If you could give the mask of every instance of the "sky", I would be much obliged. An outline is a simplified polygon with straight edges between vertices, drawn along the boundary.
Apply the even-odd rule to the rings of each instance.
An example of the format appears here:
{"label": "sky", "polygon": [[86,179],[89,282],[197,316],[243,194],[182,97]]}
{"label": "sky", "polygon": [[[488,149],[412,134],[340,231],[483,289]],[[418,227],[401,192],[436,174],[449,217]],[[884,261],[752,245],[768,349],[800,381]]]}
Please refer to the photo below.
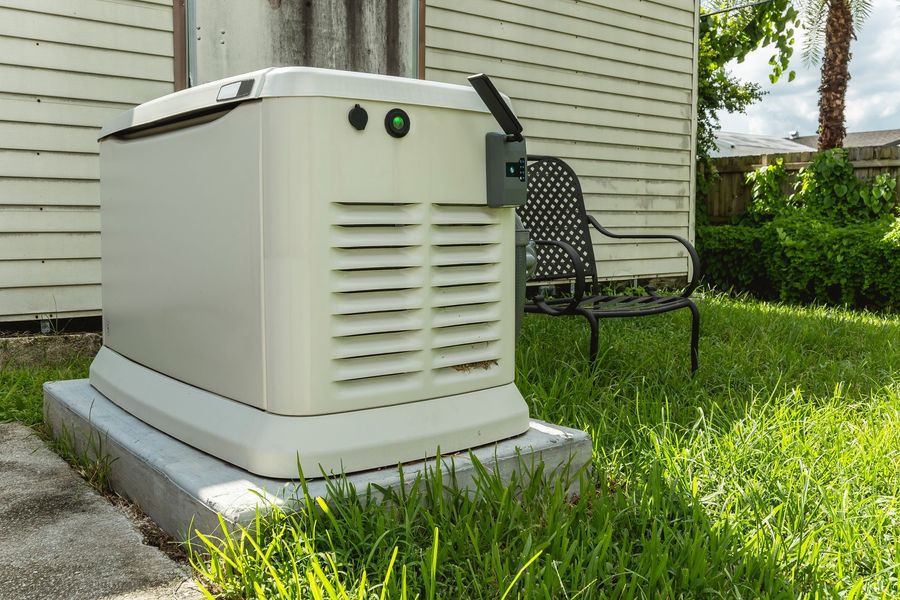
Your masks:
{"label": "sky", "polygon": [[[873,9],[870,16],[857,31],[857,39],[851,43],[850,79],[847,96],[846,127],[848,132],[869,131],[883,129],[900,129],[900,0],[873,0]],[[798,74],[793,82],[788,82],[786,74],[773,86],[769,81],[771,49],[757,50],[743,62],[731,64],[730,71],[743,80],[759,83],[768,94],[759,102],[749,108],[745,114],[725,113],[719,115],[723,131],[759,134],[787,137],[791,131],[798,131],[800,135],[815,135],[818,122],[818,88],[820,80],[820,66],[807,66],[802,59],[803,32],[799,32],[790,66]]]}

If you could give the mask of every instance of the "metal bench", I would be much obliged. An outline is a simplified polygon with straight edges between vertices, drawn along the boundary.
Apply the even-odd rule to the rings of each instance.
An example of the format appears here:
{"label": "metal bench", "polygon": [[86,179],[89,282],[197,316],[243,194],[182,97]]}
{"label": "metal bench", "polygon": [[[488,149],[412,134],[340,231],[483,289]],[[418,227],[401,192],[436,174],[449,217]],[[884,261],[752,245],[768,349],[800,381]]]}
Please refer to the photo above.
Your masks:
{"label": "metal bench", "polygon": [[[691,311],[692,317],[690,348],[692,373],[696,371],[698,363],[699,311],[689,296],[697,285],[699,258],[693,246],[685,239],[677,235],[655,234],[618,234],[605,229],[593,216],[587,213],[579,180],[569,164],[555,157],[529,156],[527,202],[516,211],[537,247],[537,265],[529,283],[574,281],[572,297],[547,299],[540,293],[531,296],[525,305],[525,312],[557,316],[581,316],[590,324],[590,362],[594,364],[598,351],[598,319],[648,316],[685,308]],[[677,241],[684,246],[692,262],[691,279],[680,295],[657,295],[654,288],[647,286],[647,295],[600,295],[591,236],[591,226],[604,236],[616,239],[668,239]]]}

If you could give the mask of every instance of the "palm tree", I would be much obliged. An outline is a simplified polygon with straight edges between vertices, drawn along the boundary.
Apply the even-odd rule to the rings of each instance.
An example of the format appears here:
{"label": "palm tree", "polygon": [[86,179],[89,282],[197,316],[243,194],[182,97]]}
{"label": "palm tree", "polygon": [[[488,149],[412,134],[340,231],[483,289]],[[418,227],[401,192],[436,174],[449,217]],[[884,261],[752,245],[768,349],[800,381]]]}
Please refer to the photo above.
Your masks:
{"label": "palm tree", "polygon": [[849,80],[850,44],[855,35],[855,31],[869,14],[872,7],[872,0],[798,0],[807,36],[804,48],[804,59],[813,63],[821,61],[821,81],[819,89],[819,126],[818,151],[844,146],[843,142],[846,135],[845,122],[845,98]]}

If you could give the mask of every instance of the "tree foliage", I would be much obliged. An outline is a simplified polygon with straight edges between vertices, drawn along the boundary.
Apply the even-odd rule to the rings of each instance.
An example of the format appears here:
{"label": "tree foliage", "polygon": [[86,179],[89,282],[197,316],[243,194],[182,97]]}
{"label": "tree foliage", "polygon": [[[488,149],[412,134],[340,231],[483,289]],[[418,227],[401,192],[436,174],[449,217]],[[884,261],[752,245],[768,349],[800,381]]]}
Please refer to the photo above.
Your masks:
{"label": "tree foliage", "polygon": [[[838,6],[829,0],[795,0],[801,16],[802,25],[806,33],[803,46],[803,60],[809,64],[819,64],[822,59],[826,43],[826,28],[828,15],[833,6]],[[873,5],[872,0],[847,0],[846,5],[855,30],[870,16]]]}
{"label": "tree foliage", "polygon": [[819,129],[818,147],[820,151],[842,147],[845,136],[846,92],[850,78],[849,65],[851,58],[850,45],[857,29],[870,14],[872,6],[872,0],[797,0],[802,16],[806,37],[804,45],[804,59],[811,64],[821,62],[821,81],[819,89]]}
{"label": "tree foliage", "polygon": [[793,80],[795,72],[786,72],[793,50],[795,28],[799,25],[798,14],[790,0],[775,0],[765,3],[729,11],[747,0],[719,0],[702,3],[699,37],[698,82],[697,159],[701,166],[697,170],[696,196],[704,197],[715,172],[710,159],[710,153],[715,147],[715,134],[720,128],[718,114],[722,111],[741,112],[762,97],[763,93],[758,83],[742,81],[727,72],[726,65],[732,61],[742,62],[749,53],[757,49],[771,46],[774,50],[769,62],[772,69],[768,78],[774,83],[786,73],[789,80]]}
{"label": "tree foliage", "polygon": [[[774,51],[769,63],[772,68],[769,78],[774,83],[786,72],[793,50],[795,28],[799,25],[798,14],[790,0],[775,0],[762,4],[715,14],[719,10],[728,9],[747,0],[728,0],[717,2],[705,2],[701,8],[698,71],[698,155],[705,158],[715,146],[715,133],[719,128],[718,113],[723,110],[739,113],[763,96],[759,83],[741,81],[727,72],[726,65],[732,61],[742,62],[750,52],[760,48],[772,46]],[[788,77],[791,81],[795,74],[789,71]]]}

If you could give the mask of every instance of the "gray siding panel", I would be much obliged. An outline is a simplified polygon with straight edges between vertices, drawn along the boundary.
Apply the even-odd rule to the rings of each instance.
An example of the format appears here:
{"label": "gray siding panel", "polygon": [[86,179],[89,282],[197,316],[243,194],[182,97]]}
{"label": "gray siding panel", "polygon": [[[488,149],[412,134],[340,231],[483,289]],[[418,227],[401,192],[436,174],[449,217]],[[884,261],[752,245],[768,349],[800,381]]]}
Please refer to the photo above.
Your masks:
{"label": "gray siding panel", "polygon": [[32,18],[42,15],[51,15],[76,18],[83,21],[97,22],[104,26],[116,24],[137,27],[135,28],[158,30],[171,32],[173,28],[171,11],[159,10],[172,7],[172,0],[162,0],[150,3],[137,0],[3,0],[0,6],[29,13]]}
{"label": "gray siding panel", "polygon": [[100,258],[100,237],[99,232],[85,233],[43,233],[0,233],[0,255],[6,260],[32,260],[78,258]]}
{"label": "gray siding panel", "polygon": [[[0,35],[33,41],[61,43],[89,48],[116,50],[133,52],[139,54],[172,57],[172,32],[148,27],[146,23],[138,27],[126,24],[118,24],[50,14],[0,7]],[[110,1],[103,4],[118,6]],[[152,13],[161,13],[158,9]]]}
{"label": "gray siding panel", "polygon": [[0,0],[0,55],[6,57],[0,65],[0,307],[0,321],[92,315],[100,312],[99,169],[97,136],[103,123],[124,109],[173,91],[173,0]]}
{"label": "gray siding panel", "polygon": [[99,183],[95,180],[49,179],[44,179],[29,177],[0,177],[0,198],[6,206],[99,206]]}
{"label": "gray siding panel", "polygon": [[[529,152],[559,156],[569,162],[579,175],[588,208],[602,223],[618,231],[636,233],[674,233],[693,238],[693,187],[696,74],[696,0],[426,0],[426,78],[465,85],[467,75],[483,71],[491,76],[500,90],[509,95],[529,137]],[[680,245],[669,243],[638,244],[608,241],[597,235],[594,240],[599,273],[607,279],[684,275],[689,261]]]}

